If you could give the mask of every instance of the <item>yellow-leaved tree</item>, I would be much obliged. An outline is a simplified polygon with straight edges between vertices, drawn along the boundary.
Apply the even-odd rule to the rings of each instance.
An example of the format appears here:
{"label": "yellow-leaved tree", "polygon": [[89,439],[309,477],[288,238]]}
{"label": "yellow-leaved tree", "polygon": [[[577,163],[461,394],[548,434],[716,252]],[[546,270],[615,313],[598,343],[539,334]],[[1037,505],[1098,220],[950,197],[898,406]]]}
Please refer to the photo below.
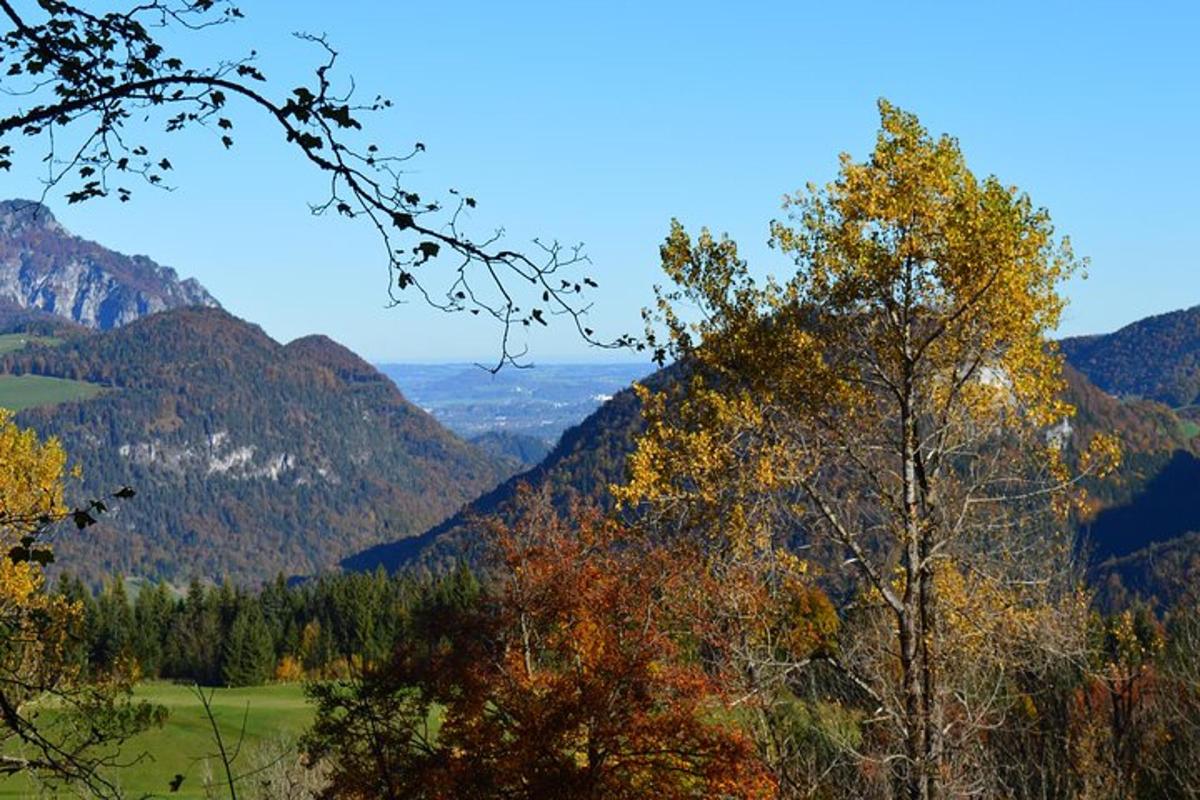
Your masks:
{"label": "yellow-leaved tree", "polygon": [[53,560],[48,537],[59,523],[69,519],[80,529],[95,521],[93,515],[107,510],[103,502],[95,501],[80,509],[68,508],[63,498],[68,459],[56,439],[41,441],[35,432],[16,426],[10,412],[0,408],[0,775],[24,774],[29,779],[54,785],[65,781],[86,789],[94,796],[119,796],[119,789],[105,774],[106,768],[115,765],[121,741],[160,718],[160,711],[146,704],[128,702],[128,686],[116,680],[87,684],[79,680],[79,666],[68,652],[82,615],[80,606],[46,590],[44,569]]}
{"label": "yellow-leaved tree", "polygon": [[956,139],[931,137],[915,117],[881,100],[881,126],[873,153],[861,163],[844,154],[836,180],[786,199],[787,220],[771,223],[771,244],[795,263],[787,279],[756,280],[732,241],[673,225],[661,253],[671,288],[659,291],[657,319],[666,330],[649,333],[660,357],[677,359],[681,378],[657,394],[642,389],[648,424],[632,458],[630,482],[616,490],[618,500],[658,523],[703,536],[728,558],[778,564],[778,551],[800,544],[817,548],[828,579],[853,598],[855,627],[823,661],[838,666],[860,697],[862,737],[848,744],[877,795],[927,798],[980,790],[981,732],[1008,711],[1010,666],[1046,646],[1067,653],[1082,630],[1085,605],[1067,576],[1071,545],[1066,515],[1079,478],[1115,464],[1116,446],[1106,437],[1083,447],[1070,441],[1071,407],[1062,399],[1061,360],[1050,338],[1065,304],[1059,287],[1082,266],[1065,239],[1056,238],[1048,214],[1017,189],[969,171]]}

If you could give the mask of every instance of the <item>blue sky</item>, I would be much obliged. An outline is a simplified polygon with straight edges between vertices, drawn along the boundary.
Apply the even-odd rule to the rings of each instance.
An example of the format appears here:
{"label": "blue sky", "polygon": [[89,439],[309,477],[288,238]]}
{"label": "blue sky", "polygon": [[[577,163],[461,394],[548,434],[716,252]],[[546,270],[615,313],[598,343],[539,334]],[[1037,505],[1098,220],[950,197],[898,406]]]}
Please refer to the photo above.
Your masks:
{"label": "blue sky", "polygon": [[[456,186],[481,200],[471,223],[481,232],[503,224],[517,245],[535,236],[585,243],[599,283],[591,325],[604,335],[640,330],[639,313],[658,277],[657,247],[672,217],[732,234],[759,269],[784,271],[765,246],[767,226],[785,192],[832,177],[841,150],[860,156],[869,150],[877,127],[876,100],[881,95],[918,114],[932,131],[957,135],[975,172],[994,173],[1028,191],[1091,261],[1088,280],[1073,282],[1063,334],[1100,332],[1151,314],[1200,303],[1200,154],[1200,51],[1194,40],[1200,15],[1189,3],[656,3],[294,2],[285,4],[246,1],[240,26],[180,43],[190,55],[234,56],[256,47],[276,88],[296,86],[318,54],[290,39],[290,31],[325,32],[343,53],[341,63],[365,96],[382,92],[396,102],[392,111],[371,120],[376,140],[400,150],[419,139],[429,150],[414,166],[414,181],[427,190]],[[282,340],[313,332],[327,333],[373,360],[460,360],[491,357],[495,350],[494,329],[411,305],[385,309],[386,272],[369,232],[351,223],[309,217],[305,201],[321,199],[322,183],[246,108],[231,155],[204,132],[174,140],[175,192],[142,191],[130,206],[101,202],[70,208],[51,199],[58,217],[76,232],[127,252],[144,253],[202,281],[229,309]],[[556,328],[530,340],[534,360],[611,360]],[[32,165],[3,179],[7,196],[37,193]]]}

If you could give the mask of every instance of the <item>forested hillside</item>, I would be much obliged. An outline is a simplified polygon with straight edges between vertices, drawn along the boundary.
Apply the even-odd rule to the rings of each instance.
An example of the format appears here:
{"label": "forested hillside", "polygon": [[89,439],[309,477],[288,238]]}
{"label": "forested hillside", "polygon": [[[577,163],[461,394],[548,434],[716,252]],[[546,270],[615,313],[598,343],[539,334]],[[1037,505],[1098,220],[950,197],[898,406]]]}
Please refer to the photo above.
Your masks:
{"label": "forested hillside", "polygon": [[[475,500],[453,516],[415,538],[382,544],[352,556],[343,562],[345,569],[372,570],[382,565],[390,571],[412,563],[435,569],[449,568],[465,554],[470,554],[482,520],[490,516],[510,517],[518,487],[526,483],[534,488],[548,486],[559,507],[565,507],[572,497],[608,502],[607,486],[624,478],[625,461],[642,426],[640,403],[631,388],[621,391],[578,425],[568,429],[547,456],[536,466],[511,478]],[[679,372],[678,366],[651,375],[644,383],[659,387]]]}
{"label": "forested hillside", "polygon": [[1200,306],[1150,317],[1135,322],[1109,334],[1067,339],[1061,345],[1070,364],[1085,374],[1100,388],[1114,395],[1144,397],[1178,408],[1194,404],[1200,396]]}
{"label": "forested hillside", "polygon": [[[1200,502],[1195,501],[1200,484],[1200,464],[1189,424],[1163,403],[1141,399],[1120,400],[1097,388],[1084,374],[1068,366],[1066,399],[1077,409],[1070,426],[1070,439],[1083,442],[1099,431],[1116,431],[1123,447],[1122,465],[1112,476],[1089,483],[1090,513],[1076,520],[1095,580],[1126,600],[1138,596],[1168,601],[1178,596],[1182,580],[1176,567],[1200,561],[1200,548],[1186,544],[1196,538],[1175,539],[1190,531],[1200,531]],[[560,508],[574,495],[608,504],[607,486],[625,479],[625,460],[642,425],[638,400],[630,389],[616,395],[582,423],[566,432],[560,444],[536,467],[514,477],[480,497],[451,518],[416,537],[371,548],[342,562],[349,569],[364,570],[382,566],[390,570],[414,563],[424,568],[447,569],[464,553],[470,554],[483,520],[494,515],[510,518],[518,485],[549,486]],[[654,375],[647,383],[657,388],[679,371],[678,367]],[[1148,553],[1172,553],[1169,563],[1156,559],[1154,569],[1147,568]]]}
{"label": "forested hillside", "polygon": [[26,410],[19,422],[60,439],[82,470],[81,497],[129,484],[139,492],[101,524],[56,543],[60,558],[86,579],[115,573],[183,580],[193,576],[257,583],[278,573],[308,574],[368,545],[420,533],[507,474],[498,462],[448,432],[424,412],[407,402],[390,381],[345,348],[324,337],[310,337],[282,346],[256,327],[215,308],[189,308],[153,315],[120,329],[48,345],[31,345],[3,356],[0,373],[50,376],[99,384],[105,391],[89,401]]}

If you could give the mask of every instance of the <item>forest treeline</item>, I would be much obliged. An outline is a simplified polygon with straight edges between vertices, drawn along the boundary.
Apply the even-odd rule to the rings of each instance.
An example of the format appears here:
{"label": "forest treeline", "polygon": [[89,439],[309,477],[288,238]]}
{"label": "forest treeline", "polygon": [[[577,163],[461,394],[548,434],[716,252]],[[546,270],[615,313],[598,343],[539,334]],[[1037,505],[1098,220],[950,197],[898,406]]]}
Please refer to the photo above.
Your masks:
{"label": "forest treeline", "polygon": [[335,575],[289,585],[282,575],[255,591],[227,582],[215,585],[195,580],[183,591],[163,582],[131,585],[118,575],[93,592],[78,576],[64,575],[58,581],[54,591],[81,610],[68,642],[69,659],[91,680],[112,678],[163,679],[213,686],[250,686],[268,682],[347,678],[390,654],[402,639],[413,637],[413,619],[430,606],[472,603],[478,596],[478,581],[469,568],[462,567],[440,577],[388,576],[382,569],[370,574]]}

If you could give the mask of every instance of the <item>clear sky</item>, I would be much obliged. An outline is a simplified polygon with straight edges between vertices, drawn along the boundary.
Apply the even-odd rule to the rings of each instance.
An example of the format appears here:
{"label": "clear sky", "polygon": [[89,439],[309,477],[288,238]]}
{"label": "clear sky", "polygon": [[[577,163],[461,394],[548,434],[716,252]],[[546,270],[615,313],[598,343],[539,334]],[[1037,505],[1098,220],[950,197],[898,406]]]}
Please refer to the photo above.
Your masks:
{"label": "clear sky", "polygon": [[[671,217],[731,233],[763,271],[783,270],[764,245],[783,193],[832,177],[840,150],[862,157],[873,143],[880,95],[916,113],[932,131],[957,135],[975,172],[996,174],[1028,191],[1092,262],[1089,279],[1073,283],[1063,334],[1106,331],[1146,315],[1200,303],[1200,48],[1195,44],[1200,15],[1193,3],[1088,3],[518,2],[243,2],[244,24],[184,43],[191,55],[236,56],[253,47],[279,90],[296,85],[319,55],[289,38],[294,30],[327,33],[364,97],[381,92],[396,102],[392,111],[371,120],[377,140],[401,150],[418,139],[428,145],[413,178],[426,188],[457,187],[481,200],[472,222],[480,232],[503,224],[516,244],[536,236],[585,243],[599,283],[591,325],[604,335],[641,330],[638,314],[658,277],[657,248]],[[176,167],[174,193],[143,190],[128,207],[101,201],[70,208],[51,198],[58,217],[77,233],[127,252],[144,253],[200,280],[229,308],[283,341],[314,331],[329,334],[372,360],[458,360],[491,357],[495,331],[411,306],[385,309],[386,271],[368,231],[345,221],[310,218],[305,201],[321,199],[322,182],[245,108],[235,151],[227,154],[206,132],[176,140],[169,154]],[[589,350],[559,327],[530,342],[535,360],[613,359]],[[39,191],[28,163],[4,179],[5,196],[28,196]]]}

